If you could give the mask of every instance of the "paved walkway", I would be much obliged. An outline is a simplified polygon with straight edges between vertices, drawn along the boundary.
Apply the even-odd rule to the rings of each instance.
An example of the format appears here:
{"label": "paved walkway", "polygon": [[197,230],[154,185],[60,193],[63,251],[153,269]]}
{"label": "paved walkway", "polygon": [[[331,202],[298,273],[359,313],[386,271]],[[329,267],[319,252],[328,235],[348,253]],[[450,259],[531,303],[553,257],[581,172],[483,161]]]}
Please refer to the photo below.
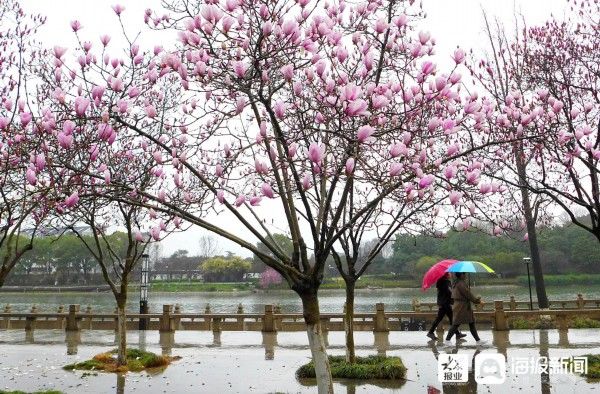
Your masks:
{"label": "paved walkway", "polygon": [[[303,333],[262,334],[258,332],[226,332],[216,337],[206,332],[177,332],[175,336],[160,336],[155,332],[148,332],[145,338],[132,331],[127,337],[132,346],[145,346],[147,350],[178,355],[184,357],[163,372],[152,375],[131,373],[120,377],[110,374],[83,377],[81,373],[63,371],[60,366],[90,357],[115,346],[113,332],[83,331],[80,337],[65,338],[65,333],[57,330],[37,331],[34,338],[26,337],[22,330],[0,331],[0,390],[17,390],[32,391],[46,389],[56,389],[68,393],[112,393],[117,392],[176,393],[188,392],[225,393],[316,392],[312,382],[298,382],[294,377],[295,370],[310,358],[306,337]],[[480,332],[481,337],[489,342],[489,346],[477,349],[471,338],[457,347],[445,347],[440,343],[428,341],[424,332],[393,332],[389,334],[356,333],[357,355],[382,354],[401,356],[408,369],[407,381],[396,384],[359,384],[348,382],[336,382],[335,387],[337,393],[369,392],[408,393],[514,393],[591,393],[600,391],[600,383],[589,382],[574,373],[548,373],[532,370],[518,372],[525,360],[535,364],[540,356],[555,359],[600,352],[600,329],[573,329],[566,333],[560,333],[556,330],[514,330],[509,333]],[[478,384],[474,378],[473,367],[474,357],[502,354],[506,364],[506,381],[502,384]],[[471,370],[466,384],[456,385],[440,384],[437,374],[438,357],[444,358],[446,353],[466,358]],[[344,354],[344,333],[330,333],[328,337],[330,354]]]}

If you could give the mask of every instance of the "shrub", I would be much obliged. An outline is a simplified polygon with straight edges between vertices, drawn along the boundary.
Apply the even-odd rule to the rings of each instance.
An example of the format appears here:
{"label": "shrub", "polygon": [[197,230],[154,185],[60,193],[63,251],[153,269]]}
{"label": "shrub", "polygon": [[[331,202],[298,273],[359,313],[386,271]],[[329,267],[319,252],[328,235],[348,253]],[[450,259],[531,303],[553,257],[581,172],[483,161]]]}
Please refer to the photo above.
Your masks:
{"label": "shrub", "polygon": [[600,328],[600,322],[596,320],[586,317],[576,317],[571,320],[569,327],[574,328]]}
{"label": "shrub", "polygon": [[88,360],[78,363],[66,365],[62,369],[69,370],[103,371],[108,372],[125,372],[129,371],[138,372],[151,368],[155,368],[166,367],[170,362],[180,357],[168,357],[148,352],[142,351],[138,349],[128,349],[126,354],[127,362],[127,366],[117,366],[116,356],[117,350],[113,350],[109,352],[101,353]]}
{"label": "shrub", "polygon": [[230,258],[216,257],[205,260],[200,266],[206,282],[238,282],[242,280],[245,273],[249,272],[251,268],[251,263],[239,257],[235,256]]}
{"label": "shrub", "polygon": [[[360,380],[375,379],[384,379],[388,380],[397,379],[404,379],[406,374],[406,369],[399,357],[388,357],[378,356],[356,357],[356,363],[352,364],[347,363],[344,356],[329,356],[330,365],[333,378],[344,379],[356,379]],[[298,378],[315,378],[314,363],[312,361],[302,366],[297,370],[296,374]]]}

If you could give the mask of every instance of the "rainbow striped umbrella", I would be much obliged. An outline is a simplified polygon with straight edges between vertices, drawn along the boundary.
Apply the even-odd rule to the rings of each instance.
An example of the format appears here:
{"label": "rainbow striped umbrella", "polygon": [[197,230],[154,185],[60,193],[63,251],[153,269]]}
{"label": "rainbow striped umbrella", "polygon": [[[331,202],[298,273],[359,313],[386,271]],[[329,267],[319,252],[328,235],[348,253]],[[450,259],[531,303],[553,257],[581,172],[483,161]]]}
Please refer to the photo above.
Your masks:
{"label": "rainbow striped umbrella", "polygon": [[473,273],[495,273],[493,269],[492,269],[487,265],[483,263],[474,261],[458,261],[453,264],[448,268],[447,272],[452,272]]}

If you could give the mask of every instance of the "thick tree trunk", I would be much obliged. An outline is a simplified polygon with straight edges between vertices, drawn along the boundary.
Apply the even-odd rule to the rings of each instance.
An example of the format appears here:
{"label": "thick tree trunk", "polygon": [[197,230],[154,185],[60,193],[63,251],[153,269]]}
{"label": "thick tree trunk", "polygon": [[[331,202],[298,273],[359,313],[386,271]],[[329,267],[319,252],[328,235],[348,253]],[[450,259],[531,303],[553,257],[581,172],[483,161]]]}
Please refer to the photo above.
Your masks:
{"label": "thick tree trunk", "polygon": [[518,147],[516,154],[516,163],[519,179],[521,196],[527,231],[531,257],[531,261],[534,273],[536,291],[538,302],[539,309],[547,309],[549,305],[545,287],[537,237],[535,221],[533,216],[530,198],[529,191],[526,187],[526,168],[522,156],[522,148]]}
{"label": "thick tree trunk", "polygon": [[126,305],[126,295],[121,295],[117,300],[118,318],[117,316],[118,322],[117,332],[118,340],[118,356],[117,361],[119,366],[123,366],[127,365],[126,355],[127,347],[127,338],[126,317],[126,313],[125,309]]}
{"label": "thick tree trunk", "polygon": [[333,393],[333,385],[330,366],[327,354],[324,340],[322,334],[320,322],[320,315],[318,299],[316,293],[301,294],[303,306],[303,313],[305,322],[307,326],[307,333],[316,375],[318,390],[318,394],[328,394]]}
{"label": "thick tree trunk", "polygon": [[355,355],[354,332],[353,328],[354,312],[355,284],[354,279],[349,279],[346,283],[346,292],[345,313],[344,324],[345,328],[346,350],[346,361],[349,363],[355,363]]}

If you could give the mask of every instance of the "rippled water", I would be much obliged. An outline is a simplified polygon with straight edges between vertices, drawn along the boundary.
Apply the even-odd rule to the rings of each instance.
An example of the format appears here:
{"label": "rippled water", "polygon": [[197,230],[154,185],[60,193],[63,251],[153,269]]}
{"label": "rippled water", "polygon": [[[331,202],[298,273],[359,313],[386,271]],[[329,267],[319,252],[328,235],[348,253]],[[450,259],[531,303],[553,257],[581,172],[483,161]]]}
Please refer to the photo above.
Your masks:
{"label": "rippled water", "polygon": [[[161,312],[163,304],[180,304],[184,312],[203,312],[208,302],[213,312],[235,312],[240,302],[244,307],[244,311],[249,313],[262,312],[265,304],[280,304],[283,312],[300,312],[301,304],[297,295],[289,290],[273,290],[269,291],[220,293],[215,292],[207,293],[149,293],[150,312]],[[5,304],[11,304],[13,311],[29,311],[34,303],[42,311],[56,311],[60,305],[80,304],[83,311],[89,304],[93,311],[111,312],[116,305],[112,293],[0,293],[0,309]],[[357,290],[355,305],[358,312],[373,311],[376,303],[385,302],[387,310],[408,310],[415,296],[422,302],[435,302],[435,290],[423,292],[418,289],[398,289]],[[525,301],[530,299],[527,287],[509,286],[480,286],[472,289],[474,293],[481,295],[484,301],[508,300],[511,294],[518,300]],[[600,286],[578,287],[549,287],[547,290],[550,300],[574,300],[579,292],[589,299],[600,299]],[[321,312],[342,312],[345,296],[344,290],[322,290],[319,295]],[[138,311],[139,294],[131,291],[128,307],[130,311]],[[535,303],[535,290],[533,294]]]}

